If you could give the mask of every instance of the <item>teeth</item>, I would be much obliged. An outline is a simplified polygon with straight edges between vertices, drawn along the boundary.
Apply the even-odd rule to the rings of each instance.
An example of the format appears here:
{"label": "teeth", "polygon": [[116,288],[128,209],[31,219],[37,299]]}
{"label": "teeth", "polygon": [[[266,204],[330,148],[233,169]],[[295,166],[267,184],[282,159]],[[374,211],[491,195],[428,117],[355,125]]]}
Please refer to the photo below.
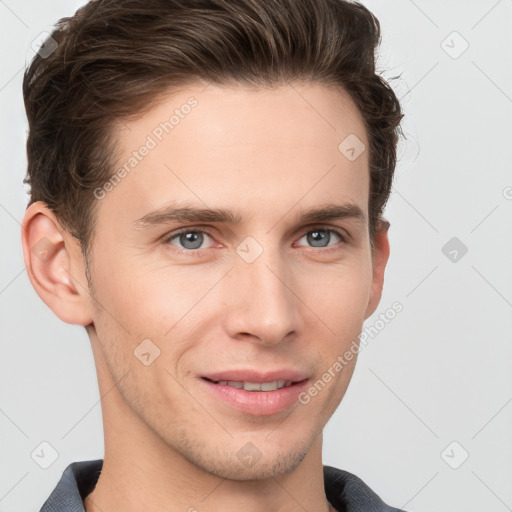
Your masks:
{"label": "teeth", "polygon": [[279,389],[290,386],[292,383],[292,381],[279,380],[270,382],[261,383],[251,382],[229,381],[223,381],[218,381],[217,384],[226,385],[240,389],[244,388],[243,389],[247,391],[271,391]]}
{"label": "teeth", "polygon": [[243,384],[243,389],[247,391],[260,391],[261,389],[261,383],[245,382]]}

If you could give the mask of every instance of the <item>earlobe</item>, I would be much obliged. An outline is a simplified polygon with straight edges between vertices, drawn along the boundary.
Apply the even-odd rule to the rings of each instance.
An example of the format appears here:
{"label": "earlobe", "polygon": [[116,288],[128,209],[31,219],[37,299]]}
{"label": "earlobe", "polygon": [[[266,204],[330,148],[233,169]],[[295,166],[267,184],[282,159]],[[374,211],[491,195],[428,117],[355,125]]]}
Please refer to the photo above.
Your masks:
{"label": "earlobe", "polygon": [[23,218],[21,234],[25,267],[30,280],[36,292],[49,308],[62,320],[67,323],[79,325],[89,325],[92,321],[90,306],[90,297],[79,243],[63,230],[53,212],[42,202],[38,201],[28,207]]}
{"label": "earlobe", "polygon": [[365,317],[366,319],[373,314],[377,308],[381,298],[383,287],[385,270],[389,257],[390,251],[388,235],[388,231],[390,224],[387,220],[382,219],[379,223],[376,230],[372,260],[373,268],[372,281],[370,297]]}

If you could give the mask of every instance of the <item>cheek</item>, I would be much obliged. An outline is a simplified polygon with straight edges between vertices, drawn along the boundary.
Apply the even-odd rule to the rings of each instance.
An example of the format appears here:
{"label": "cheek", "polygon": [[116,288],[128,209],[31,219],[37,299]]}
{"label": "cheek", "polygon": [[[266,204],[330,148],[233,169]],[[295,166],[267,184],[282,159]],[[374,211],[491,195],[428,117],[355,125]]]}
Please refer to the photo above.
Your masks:
{"label": "cheek", "polygon": [[[215,318],[211,305],[219,302],[205,296],[219,279],[217,273],[205,269],[201,271],[194,267],[171,268],[167,265],[154,266],[150,268],[141,261],[140,266],[134,261],[124,265],[121,259],[115,266],[104,265],[98,276],[97,292],[99,304],[94,321],[99,339],[103,347],[110,365],[118,377],[129,368],[133,368],[138,374],[140,364],[134,356],[134,351],[140,351],[146,346],[159,357],[155,360],[155,367],[165,367],[174,375],[182,358],[204,335],[204,328],[209,316]],[[171,378],[164,372],[164,378]]]}
{"label": "cheek", "polygon": [[143,255],[137,258],[124,258],[111,252],[109,257],[96,261],[94,276],[97,304],[101,314],[108,312],[110,320],[106,317],[106,321],[116,322],[133,336],[162,336],[199,301],[209,283],[214,284],[212,276],[206,279],[191,267],[173,268],[168,264],[148,265]]}
{"label": "cheek", "polygon": [[370,265],[358,265],[356,266],[343,266],[317,273],[309,277],[302,277],[300,281],[303,300],[319,318],[330,328],[329,332],[339,340],[339,336],[346,337],[348,333],[357,335],[363,322],[370,297],[372,275]]}
{"label": "cheek", "polygon": [[[187,264],[181,265],[172,264],[161,255],[157,258],[141,255],[137,257],[122,254],[113,246],[107,248],[95,262],[95,284],[98,302],[98,320],[118,332],[117,338],[127,337],[124,350],[131,352],[143,339],[148,338],[163,346],[172,346],[175,354],[181,353],[185,340],[192,340],[198,334],[197,330],[219,317],[218,310],[223,310],[221,298],[233,296],[230,287],[237,286],[230,279],[221,280],[227,269],[226,265]],[[297,296],[296,308],[300,310],[306,322],[306,328],[322,329],[326,336],[331,339],[334,349],[340,349],[340,343],[349,342],[359,334],[368,303],[371,286],[371,261],[364,255],[353,252],[340,264],[322,263],[291,263],[287,283]],[[189,334],[180,339],[184,331]]]}
{"label": "cheek", "polygon": [[311,412],[327,418],[336,410],[348,387],[356,364],[360,335],[371,291],[371,268],[367,265],[360,265],[359,267],[341,268],[315,281],[317,284],[307,296],[307,303],[311,310],[315,312],[319,320],[309,325],[309,333],[306,338],[316,339],[316,346],[312,358],[318,362],[315,373],[321,381],[313,392],[318,394],[318,399],[311,398]]}

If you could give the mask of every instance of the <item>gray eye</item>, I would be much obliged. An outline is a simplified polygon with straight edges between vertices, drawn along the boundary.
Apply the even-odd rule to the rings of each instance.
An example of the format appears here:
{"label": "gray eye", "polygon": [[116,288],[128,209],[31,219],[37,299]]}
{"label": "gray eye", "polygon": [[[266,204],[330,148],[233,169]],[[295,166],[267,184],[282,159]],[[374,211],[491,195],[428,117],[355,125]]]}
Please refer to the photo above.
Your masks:
{"label": "gray eye", "polygon": [[183,249],[192,250],[199,249],[203,245],[204,239],[204,233],[200,231],[187,231],[185,232],[179,233],[172,237],[171,240],[178,239]]}
{"label": "gray eye", "polygon": [[327,245],[330,240],[330,233],[325,230],[319,230],[315,231],[312,231],[307,234],[307,240],[315,247],[325,247],[324,243],[327,241]]}
{"label": "gray eye", "polygon": [[313,247],[327,247],[332,241],[332,237],[333,233],[340,241],[342,239],[341,235],[336,232],[336,231],[328,229],[315,229],[317,230],[312,230],[302,237],[307,239],[307,243]]}

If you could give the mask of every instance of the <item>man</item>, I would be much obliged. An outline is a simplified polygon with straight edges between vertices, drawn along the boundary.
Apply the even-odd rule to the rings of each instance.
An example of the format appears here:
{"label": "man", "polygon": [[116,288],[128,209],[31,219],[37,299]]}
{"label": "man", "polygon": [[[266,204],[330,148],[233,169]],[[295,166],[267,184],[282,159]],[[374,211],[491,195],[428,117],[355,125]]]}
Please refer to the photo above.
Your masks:
{"label": "man", "polygon": [[389,251],[387,224],[382,215],[392,184],[401,111],[395,93],[375,72],[375,53],[380,37],[379,23],[363,5],[339,0],[189,0],[99,0],[88,3],[71,18],[62,20],[24,76],[24,96],[29,123],[27,183],[31,184],[31,200],[23,220],[22,239],[26,266],[35,291],[62,321],[85,326],[91,341],[102,399],[105,446],[104,460],[71,463],[41,510],[102,512],[127,511],[393,511],[365,483],[351,473],[322,465],[322,430],[346,393],[358,353],[350,351],[364,322],[378,308]]}

